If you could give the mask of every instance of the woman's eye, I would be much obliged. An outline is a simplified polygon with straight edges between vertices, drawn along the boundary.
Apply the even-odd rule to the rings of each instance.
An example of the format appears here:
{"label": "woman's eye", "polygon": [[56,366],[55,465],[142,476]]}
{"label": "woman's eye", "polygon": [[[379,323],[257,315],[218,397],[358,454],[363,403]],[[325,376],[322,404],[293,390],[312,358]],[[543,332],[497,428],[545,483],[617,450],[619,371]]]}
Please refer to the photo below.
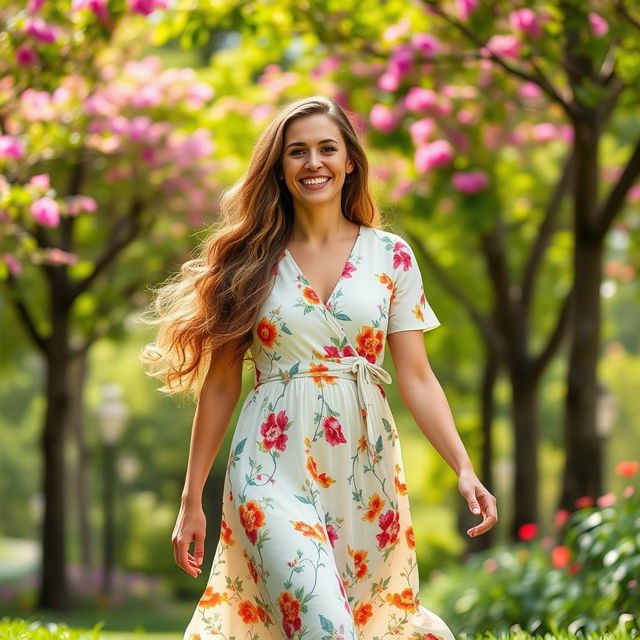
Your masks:
{"label": "woman's eye", "polygon": [[[338,150],[334,147],[330,146],[326,146],[321,149],[323,150],[336,151]],[[290,155],[295,155],[299,152],[301,152],[304,150],[300,149],[296,149],[292,151]]]}

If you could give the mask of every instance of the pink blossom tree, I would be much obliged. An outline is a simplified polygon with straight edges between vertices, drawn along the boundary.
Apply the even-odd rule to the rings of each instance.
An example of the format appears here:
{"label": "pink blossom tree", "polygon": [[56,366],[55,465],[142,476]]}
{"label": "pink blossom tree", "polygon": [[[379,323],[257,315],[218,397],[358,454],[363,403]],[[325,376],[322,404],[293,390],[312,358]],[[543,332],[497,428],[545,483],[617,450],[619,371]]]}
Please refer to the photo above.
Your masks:
{"label": "pink blossom tree", "polygon": [[87,353],[97,339],[119,330],[127,313],[145,302],[144,287],[165,277],[176,260],[184,259],[192,241],[188,227],[200,227],[218,199],[212,135],[199,121],[214,92],[189,69],[163,69],[158,58],[128,59],[129,52],[109,46],[123,20],[142,25],[141,33],[149,32],[143,17],[164,6],[163,0],[130,0],[116,12],[107,0],[47,3],[31,0],[25,11],[13,6],[1,10],[0,69],[0,282],[20,322],[45,361],[46,412],[42,434],[44,513],[42,537],[42,573],[38,607],[66,609],[71,605],[66,576],[66,470],[64,451],[65,434],[71,433],[71,411],[82,403],[82,374]]}

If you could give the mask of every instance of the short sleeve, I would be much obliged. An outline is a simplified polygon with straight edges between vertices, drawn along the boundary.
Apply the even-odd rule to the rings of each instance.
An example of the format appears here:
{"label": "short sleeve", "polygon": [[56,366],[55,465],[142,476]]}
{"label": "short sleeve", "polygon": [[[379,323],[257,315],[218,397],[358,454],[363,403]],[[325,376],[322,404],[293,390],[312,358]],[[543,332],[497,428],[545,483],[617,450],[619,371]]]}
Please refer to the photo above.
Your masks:
{"label": "short sleeve", "polygon": [[425,296],[421,272],[412,249],[408,244],[398,237],[393,247],[393,287],[391,296],[387,335],[398,331],[423,329],[421,330],[426,331],[437,327],[441,324],[429,304]]}

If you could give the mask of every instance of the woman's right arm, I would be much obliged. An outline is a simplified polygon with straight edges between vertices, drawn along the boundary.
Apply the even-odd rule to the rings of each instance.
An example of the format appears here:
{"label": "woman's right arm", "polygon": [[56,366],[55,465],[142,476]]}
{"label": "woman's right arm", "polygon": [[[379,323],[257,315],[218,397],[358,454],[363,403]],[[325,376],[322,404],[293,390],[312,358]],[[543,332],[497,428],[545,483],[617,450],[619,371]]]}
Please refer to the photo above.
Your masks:
{"label": "woman's right arm", "polygon": [[[242,386],[242,360],[233,359],[233,345],[228,344],[220,353],[216,361],[211,363],[199,396],[192,427],[188,462],[180,509],[172,537],[175,561],[187,574],[197,577],[201,572],[199,566],[204,554],[204,542],[206,527],[206,520],[202,507],[202,492],[211,467],[222,445],[232,414],[241,394]],[[194,556],[187,551],[191,542],[195,542]]]}

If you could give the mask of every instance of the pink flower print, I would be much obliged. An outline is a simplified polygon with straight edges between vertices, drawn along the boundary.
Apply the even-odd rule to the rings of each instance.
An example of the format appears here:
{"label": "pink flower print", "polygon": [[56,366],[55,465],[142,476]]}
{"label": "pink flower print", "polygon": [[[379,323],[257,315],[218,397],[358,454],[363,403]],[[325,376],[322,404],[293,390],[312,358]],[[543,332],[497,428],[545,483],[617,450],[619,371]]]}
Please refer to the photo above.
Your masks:
{"label": "pink flower print", "polygon": [[265,448],[269,450],[274,447],[280,451],[284,451],[288,437],[284,432],[287,426],[288,418],[283,409],[278,414],[270,413],[266,421],[261,425],[260,432],[264,437],[263,444]]}
{"label": "pink flower print", "polygon": [[401,242],[397,242],[394,246],[393,267],[395,270],[398,266],[402,266],[403,271],[407,271],[411,267],[412,263],[411,257],[407,251],[407,246]]}
{"label": "pink flower print", "polygon": [[336,547],[334,543],[338,538],[337,532],[332,524],[327,524],[326,527],[327,533],[332,547]]}
{"label": "pink flower print", "polygon": [[337,445],[341,443],[346,443],[345,437],[342,431],[342,427],[335,417],[327,417],[323,420],[322,424],[326,441],[333,446]]}
{"label": "pink flower print", "polygon": [[382,549],[397,541],[400,528],[399,519],[399,512],[389,509],[379,517],[378,523],[382,531],[376,535],[379,544],[379,548]]}
{"label": "pink flower print", "polygon": [[336,573],[335,575],[338,581],[339,586],[341,594],[342,594],[344,604],[346,609],[348,613],[352,613],[350,607],[348,603],[348,597],[345,590],[343,582],[340,576]]}
{"label": "pink flower print", "polygon": [[347,345],[343,350],[343,356],[346,357],[351,357],[356,355],[356,353],[351,346]]}
{"label": "pink flower print", "polygon": [[323,347],[327,356],[333,358],[338,358],[340,357],[340,353],[338,349],[335,345],[326,345]]}
{"label": "pink flower print", "polygon": [[347,262],[344,267],[343,271],[341,275],[341,278],[350,278],[352,274],[356,269],[355,264],[354,266],[351,262]]}

